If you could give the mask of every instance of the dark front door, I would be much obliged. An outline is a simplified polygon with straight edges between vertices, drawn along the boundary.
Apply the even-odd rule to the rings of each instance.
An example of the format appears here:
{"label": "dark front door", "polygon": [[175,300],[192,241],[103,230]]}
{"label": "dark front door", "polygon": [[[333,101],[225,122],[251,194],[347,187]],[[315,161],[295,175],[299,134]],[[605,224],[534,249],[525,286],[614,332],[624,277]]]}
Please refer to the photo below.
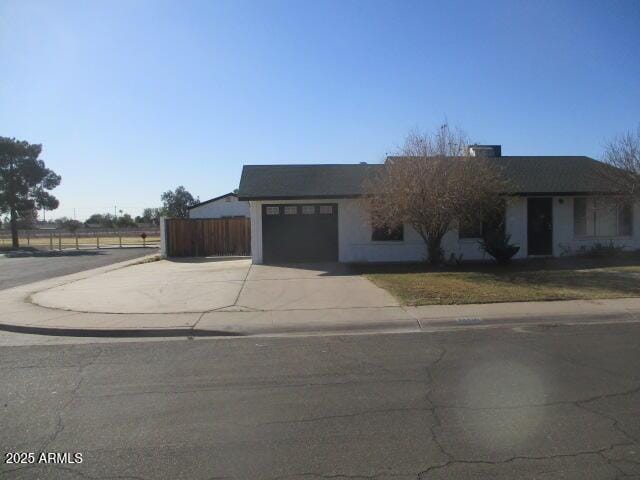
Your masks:
{"label": "dark front door", "polygon": [[528,198],[528,255],[552,255],[552,198]]}
{"label": "dark front door", "polygon": [[338,260],[338,204],[274,204],[263,205],[262,212],[263,259],[265,263],[308,262],[333,262]]}

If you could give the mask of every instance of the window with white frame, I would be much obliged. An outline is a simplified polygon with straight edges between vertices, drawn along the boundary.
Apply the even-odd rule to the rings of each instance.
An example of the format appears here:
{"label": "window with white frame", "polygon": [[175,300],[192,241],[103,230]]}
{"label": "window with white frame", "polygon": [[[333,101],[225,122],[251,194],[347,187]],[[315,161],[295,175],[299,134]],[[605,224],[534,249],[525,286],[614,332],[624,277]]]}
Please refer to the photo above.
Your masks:
{"label": "window with white frame", "polygon": [[287,215],[296,215],[298,210],[298,207],[296,206],[285,206],[284,209],[284,214]]}
{"label": "window with white frame", "polygon": [[307,215],[311,215],[315,214],[315,206],[313,205],[306,205],[302,206],[302,214]]}
{"label": "window with white frame", "polygon": [[319,213],[322,214],[332,214],[333,212],[333,206],[331,205],[320,205],[319,208]]}
{"label": "window with white frame", "polygon": [[265,208],[266,214],[267,215],[279,215],[280,213],[280,208],[276,206],[268,206]]}
{"label": "window with white frame", "polygon": [[574,200],[574,207],[573,211],[574,221],[574,237],[597,237],[632,236],[632,205],[617,199],[612,198],[590,197],[576,197]]}

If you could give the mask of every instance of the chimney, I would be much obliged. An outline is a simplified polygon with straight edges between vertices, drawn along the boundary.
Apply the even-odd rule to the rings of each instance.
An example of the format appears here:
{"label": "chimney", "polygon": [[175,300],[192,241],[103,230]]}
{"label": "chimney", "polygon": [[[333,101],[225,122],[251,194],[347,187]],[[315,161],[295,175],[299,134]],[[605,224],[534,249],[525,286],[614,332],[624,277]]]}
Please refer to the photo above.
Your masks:
{"label": "chimney", "polygon": [[476,157],[501,157],[501,145],[469,145],[469,155]]}

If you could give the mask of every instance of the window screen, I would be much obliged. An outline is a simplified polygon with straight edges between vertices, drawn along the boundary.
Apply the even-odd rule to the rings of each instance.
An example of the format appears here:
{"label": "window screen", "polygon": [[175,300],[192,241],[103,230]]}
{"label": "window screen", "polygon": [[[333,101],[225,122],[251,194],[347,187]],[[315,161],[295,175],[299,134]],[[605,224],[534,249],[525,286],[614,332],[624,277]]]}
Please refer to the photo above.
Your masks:
{"label": "window screen", "polygon": [[577,237],[597,237],[628,236],[632,235],[632,224],[633,210],[631,205],[612,198],[579,197],[574,199],[573,218],[574,216],[574,235]]}

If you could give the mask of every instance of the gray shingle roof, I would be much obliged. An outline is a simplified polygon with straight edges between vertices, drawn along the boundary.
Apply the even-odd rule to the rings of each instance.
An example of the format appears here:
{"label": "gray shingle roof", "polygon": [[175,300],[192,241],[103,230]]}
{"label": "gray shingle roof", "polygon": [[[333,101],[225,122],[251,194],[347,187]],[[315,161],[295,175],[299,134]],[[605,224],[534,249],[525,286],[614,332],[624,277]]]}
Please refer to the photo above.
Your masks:
{"label": "gray shingle roof", "polygon": [[238,193],[240,200],[263,199],[310,198],[332,198],[362,196],[363,183],[369,173],[376,169],[384,168],[382,164],[375,165],[361,164],[318,164],[314,165],[244,165]]}
{"label": "gray shingle roof", "polygon": [[[309,198],[335,198],[360,196],[364,194],[363,184],[368,175],[377,170],[385,168],[383,164],[318,164],[314,165],[247,165],[243,167],[238,196],[240,200]],[[602,163],[588,157],[580,156],[504,156],[488,159],[501,169],[509,183],[511,192],[522,195],[533,194],[613,193],[613,188],[596,172],[603,167]]]}
{"label": "gray shingle roof", "polygon": [[518,156],[516,157],[497,157],[489,160],[501,169],[513,192],[517,194],[533,194],[538,193],[547,194],[556,193],[560,194],[581,193],[614,193],[614,188],[599,171],[605,167],[604,163],[585,156]]}

